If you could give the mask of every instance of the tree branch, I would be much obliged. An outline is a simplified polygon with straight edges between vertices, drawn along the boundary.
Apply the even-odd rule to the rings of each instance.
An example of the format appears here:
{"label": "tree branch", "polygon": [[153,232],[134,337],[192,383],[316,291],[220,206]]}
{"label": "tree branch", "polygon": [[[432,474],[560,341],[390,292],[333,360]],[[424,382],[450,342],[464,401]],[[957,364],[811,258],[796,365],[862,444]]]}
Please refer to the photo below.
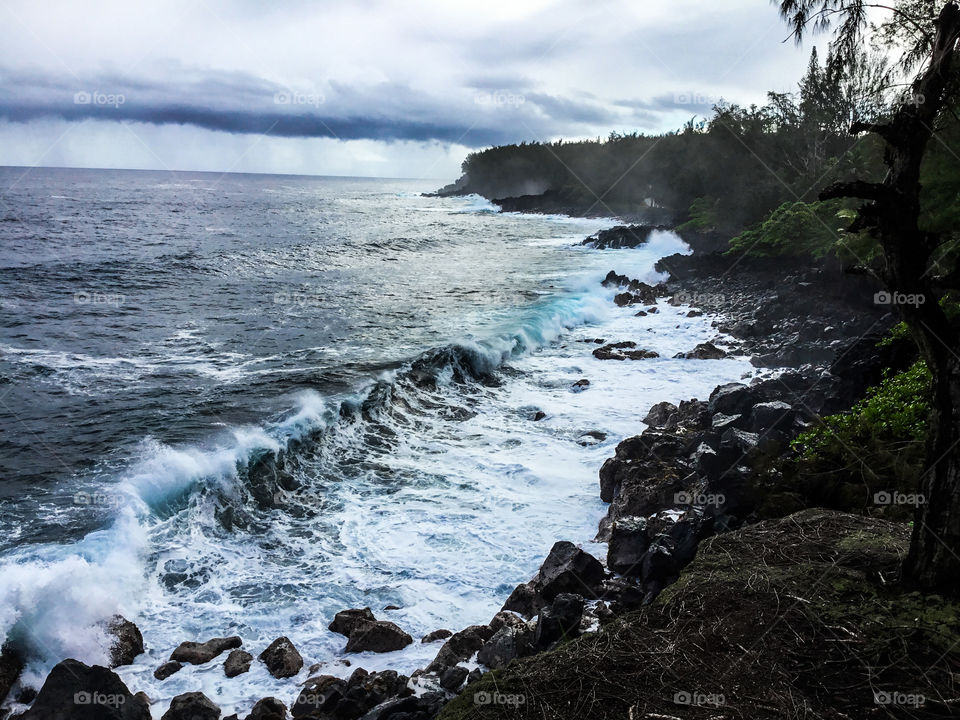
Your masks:
{"label": "tree branch", "polygon": [[846,182],[839,182],[829,186],[819,193],[819,197],[821,201],[840,198],[857,198],[875,201],[880,201],[886,199],[890,191],[884,184],[855,180]]}

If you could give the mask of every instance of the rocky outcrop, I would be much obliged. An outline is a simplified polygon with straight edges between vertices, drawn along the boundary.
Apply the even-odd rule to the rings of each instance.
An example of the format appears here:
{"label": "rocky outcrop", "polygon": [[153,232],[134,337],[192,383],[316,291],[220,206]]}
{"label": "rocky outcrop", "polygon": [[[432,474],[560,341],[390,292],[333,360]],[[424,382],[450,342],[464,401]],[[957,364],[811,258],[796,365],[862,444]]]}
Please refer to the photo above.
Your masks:
{"label": "rocky outcrop", "polygon": [[18,651],[13,648],[9,643],[5,643],[0,650],[0,703],[1,705],[20,676],[24,665],[22,657]]}
{"label": "rocky outcrop", "polygon": [[354,720],[365,716],[376,708],[392,700],[409,696],[413,692],[407,687],[409,678],[392,670],[370,673],[359,667],[347,681],[328,675],[320,676],[307,681],[291,709],[294,718],[335,718],[339,720]]}
{"label": "rocky outcrop", "polygon": [[426,672],[440,674],[447,668],[468,660],[483,647],[484,643],[490,639],[495,632],[491,627],[479,625],[469,627],[452,635],[445,643],[435,658],[426,668]]}
{"label": "rocky outcrop", "polygon": [[622,342],[608,344],[594,350],[592,354],[596,358],[602,360],[639,360],[659,357],[659,354],[653,351],[637,349],[637,343],[630,341],[624,341]]}
{"label": "rocky outcrop", "polygon": [[287,709],[283,702],[273,697],[268,697],[260,700],[255,704],[250,713],[245,720],[286,720],[287,716]]}
{"label": "rocky outcrop", "polygon": [[329,630],[345,636],[349,638],[355,628],[359,625],[368,622],[374,622],[376,619],[370,608],[366,607],[361,609],[349,609],[338,612],[328,627]]}
{"label": "rocky outcrop", "polygon": [[544,606],[550,603],[559,593],[573,593],[587,595],[595,598],[600,591],[605,574],[602,564],[595,558],[568,541],[560,541],[554,545],[534,579],[528,583],[517,586],[504,605],[502,609],[518,613],[527,618],[533,617]]}
{"label": "rocky outcrop", "polygon": [[290,640],[286,637],[282,636],[273,641],[258,657],[266,666],[271,675],[276,678],[282,678],[291,677],[297,674],[303,666],[303,659]]}
{"label": "rocky outcrop", "polygon": [[691,351],[684,353],[679,353],[673,357],[680,359],[689,359],[704,360],[721,359],[727,357],[727,353],[714,345],[713,343],[708,342],[699,344]]}
{"label": "rocky outcrop", "polygon": [[202,643],[187,641],[180,644],[170,656],[170,660],[185,663],[198,665],[208,662],[227,650],[237,648],[242,645],[242,640],[236,636],[221,638],[214,638]]}
{"label": "rocky outcrop", "polygon": [[449,638],[453,634],[451,631],[444,629],[439,629],[429,633],[422,638],[421,643],[430,643]]}
{"label": "rocky outcrop", "polygon": [[581,244],[596,249],[616,249],[635,248],[648,242],[651,234],[656,231],[665,231],[669,229],[665,226],[635,225],[617,226],[599,232],[583,241]]}
{"label": "rocky outcrop", "polygon": [[140,697],[134,696],[120,678],[110,669],[100,666],[88,666],[74,659],[68,659],[59,663],[51,670],[32,705],[19,720],[150,720],[149,705]]}

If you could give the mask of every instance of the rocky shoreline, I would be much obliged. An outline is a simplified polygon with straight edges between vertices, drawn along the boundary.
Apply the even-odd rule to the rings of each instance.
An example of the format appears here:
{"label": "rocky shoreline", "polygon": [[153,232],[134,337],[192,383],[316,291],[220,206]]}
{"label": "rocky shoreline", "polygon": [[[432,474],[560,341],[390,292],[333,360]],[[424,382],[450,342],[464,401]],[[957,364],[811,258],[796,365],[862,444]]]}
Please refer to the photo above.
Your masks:
{"label": "rocky shoreline", "polygon": [[[492,621],[455,632],[437,630],[420,641],[439,645],[435,660],[408,677],[391,670],[370,672],[358,667],[347,680],[311,670],[302,686],[291,685],[289,698],[263,698],[244,716],[249,720],[279,720],[291,717],[313,720],[421,720],[450,715],[443,708],[461,693],[477,707],[490,704],[515,709],[527,701],[520,695],[488,700],[480,689],[488,672],[557,648],[646,607],[681,577],[703,541],[756,523],[765,500],[761,470],[790,451],[790,442],[820,415],[844,410],[878,379],[886,358],[877,357],[876,343],[896,322],[888,308],[874,303],[875,286],[867,275],[853,275],[829,263],[785,267],[782,262],[730,258],[719,253],[721,239],[711,235],[687,234],[694,255],[664,257],[657,268],[671,275],[665,283],[653,287],[612,270],[603,283],[617,288],[616,305],[637,307],[639,317],[657,312],[658,303],[691,306],[690,313],[715,315],[716,338],[681,355],[695,363],[732,355],[750,355],[756,368],[770,369],[751,383],[732,383],[716,388],[709,398],[653,405],[643,419],[647,429],[621,442],[599,472],[599,494],[609,507],[598,528],[597,540],[608,543],[607,557],[600,560],[568,541],[557,541],[534,578],[516,587]],[[129,689],[112,669],[66,660],[55,666],[40,689],[21,688],[16,700],[30,708],[0,720],[98,719],[143,720],[150,718],[150,699]],[[161,681],[188,664],[204,664],[224,656],[223,674],[235,678],[262,662],[274,678],[292,678],[301,671],[304,661],[289,638],[281,637],[258,653],[245,649],[239,636],[183,642],[154,673]],[[338,612],[329,629],[347,637],[346,652],[390,652],[415,641],[394,623],[376,618],[369,607]],[[134,624],[117,616],[104,628],[114,639],[111,667],[129,664],[143,651],[143,639]],[[223,714],[213,701],[198,691],[176,696],[162,720],[217,720]],[[658,226],[630,226],[610,229],[584,241],[595,247],[625,248],[643,244]],[[591,353],[604,362],[642,362],[652,355],[631,338],[598,343]],[[0,656],[0,701],[16,683],[23,661],[7,646]]]}

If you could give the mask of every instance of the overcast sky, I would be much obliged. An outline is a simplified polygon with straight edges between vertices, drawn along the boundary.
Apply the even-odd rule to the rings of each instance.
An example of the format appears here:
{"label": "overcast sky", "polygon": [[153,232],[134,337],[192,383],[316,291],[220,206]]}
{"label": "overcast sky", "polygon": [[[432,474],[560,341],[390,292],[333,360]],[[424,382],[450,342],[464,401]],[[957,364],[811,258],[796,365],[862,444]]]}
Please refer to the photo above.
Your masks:
{"label": "overcast sky", "polygon": [[692,116],[705,114],[718,98],[740,103],[763,102],[767,90],[793,90],[807,62],[808,51],[783,42],[788,32],[767,0],[620,0],[425,0],[255,0],[77,1],[1,0],[0,17],[0,164],[296,173],[454,179],[467,152],[497,143],[605,136],[612,131],[658,132],[678,128]]}

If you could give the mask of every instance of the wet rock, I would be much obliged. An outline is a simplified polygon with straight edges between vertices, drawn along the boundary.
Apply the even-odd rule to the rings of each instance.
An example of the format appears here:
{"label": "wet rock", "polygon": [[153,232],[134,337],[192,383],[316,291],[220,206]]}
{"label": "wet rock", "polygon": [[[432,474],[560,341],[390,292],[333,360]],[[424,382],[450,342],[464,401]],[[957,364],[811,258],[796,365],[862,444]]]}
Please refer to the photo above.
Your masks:
{"label": "wet rock", "polygon": [[23,669],[23,664],[22,656],[9,643],[5,643],[0,650],[0,704],[2,704],[10,690],[17,681]]}
{"label": "wet rock", "polygon": [[273,697],[268,697],[262,699],[255,704],[250,713],[245,720],[286,720],[287,716],[287,709],[283,702]]}
{"label": "wet rock", "polygon": [[612,524],[610,538],[608,546],[607,565],[609,569],[623,575],[640,575],[643,558],[650,545],[650,539],[647,533],[647,518],[633,516],[618,519]]}
{"label": "wet rock", "polygon": [[386,621],[376,621],[365,623],[357,627],[350,636],[346,648],[347,653],[370,651],[381,653],[402,649],[413,642],[412,637],[392,622]]}
{"label": "wet rock", "polygon": [[519,625],[502,626],[494,634],[479,650],[477,660],[484,665],[492,669],[499,668],[514,659],[531,655],[535,653],[534,636],[534,631],[526,622]]}
{"label": "wet rock", "polygon": [[227,650],[237,648],[242,645],[242,640],[236,636],[222,638],[214,638],[203,643],[189,641],[181,643],[170,656],[170,660],[197,665],[205,663],[211,660]]}
{"label": "wet rock", "polygon": [[504,627],[520,627],[525,625],[526,621],[515,613],[506,611],[499,611],[494,617],[488,625],[491,632],[495,633]]}
{"label": "wet rock", "polygon": [[245,651],[237,649],[230,652],[224,663],[224,672],[227,678],[232,678],[245,673],[249,671],[253,658],[251,654]]}
{"label": "wet rock", "polygon": [[750,412],[750,422],[751,430],[756,433],[761,433],[772,430],[788,430],[797,422],[798,414],[791,405],[780,400],[755,404]]}
{"label": "wet rock", "polygon": [[489,626],[471,626],[450,637],[426,669],[428,673],[440,673],[447,668],[468,660],[483,647],[486,641],[490,639],[494,633]]}
{"label": "wet rock", "polygon": [[560,593],[594,593],[599,589],[605,574],[602,564],[595,558],[567,540],[555,543],[534,580],[534,589],[549,603]]}
{"label": "wet rock", "polygon": [[162,716],[161,720],[219,720],[221,713],[220,708],[201,692],[189,692],[177,696],[173,699],[167,712]]}
{"label": "wet rock", "polygon": [[721,413],[726,415],[747,414],[758,401],[757,390],[740,383],[729,383],[717,387],[710,395],[708,407],[711,414]]}
{"label": "wet rock", "polygon": [[355,628],[359,625],[369,622],[375,622],[376,619],[369,606],[361,609],[349,609],[338,612],[328,627],[332,632],[336,632],[349,638]]}
{"label": "wet rock", "polygon": [[721,359],[727,357],[727,353],[720,349],[710,342],[697,345],[691,352],[677,354],[674,358],[703,360],[714,359]]}
{"label": "wet rock", "polygon": [[543,599],[538,594],[534,587],[533,581],[516,586],[502,607],[502,610],[515,612],[527,618],[535,616],[544,603]]}
{"label": "wet rock", "polygon": [[137,626],[120,615],[115,615],[106,623],[105,630],[113,639],[110,650],[110,667],[116,667],[132,664],[137,656],[144,652],[143,637]]}
{"label": "wet rock", "polygon": [[704,312],[697,310],[691,310],[685,315],[689,318],[694,318],[703,316]]}
{"label": "wet rock", "polygon": [[74,659],[67,659],[55,665],[46,679],[30,709],[19,720],[150,720],[149,707],[142,699],[134,696],[120,678],[110,669],[100,666],[88,666]]}
{"label": "wet rock", "polygon": [[160,665],[153,673],[154,677],[158,680],[164,680],[182,669],[183,665],[182,663],[175,661],[169,661]]}
{"label": "wet rock", "polygon": [[536,411],[531,419],[535,422],[538,422],[546,418],[547,414],[543,411]]}
{"label": "wet rock", "polygon": [[578,594],[566,593],[560,593],[550,605],[543,608],[539,615],[534,636],[534,644],[541,649],[546,649],[556,642],[564,638],[572,638],[578,635],[584,608],[584,598]]}
{"label": "wet rock", "polygon": [[588,388],[591,384],[588,379],[582,379],[575,382],[572,386],[572,390],[576,392],[582,391]]}
{"label": "wet rock", "polygon": [[666,226],[636,225],[618,226],[600,231],[584,240],[581,244],[596,249],[631,249],[647,243],[652,233],[657,230],[667,230]]}
{"label": "wet rock", "polygon": [[[17,703],[24,704],[26,705],[31,703],[36,699],[38,692],[35,688],[29,687],[24,687],[17,694],[15,699]],[[140,696],[140,693],[136,694]]]}
{"label": "wet rock", "polygon": [[583,432],[577,439],[578,444],[585,447],[595,445],[605,441],[607,438],[607,434],[601,431],[594,431]]}
{"label": "wet rock", "polygon": [[676,416],[678,412],[678,407],[670,402],[660,402],[651,407],[647,414],[643,419],[644,423],[651,427],[661,429],[668,427],[671,418]]}
{"label": "wet rock", "polygon": [[467,669],[459,665],[448,668],[440,674],[439,685],[446,690],[453,692],[457,691],[464,683],[469,673]]}
{"label": "wet rock", "polygon": [[259,659],[264,663],[272,676],[278,679],[295,676],[303,666],[303,659],[290,640],[284,635],[275,640],[259,655]]}
{"label": "wet rock", "polygon": [[438,629],[424,636],[421,641],[423,643],[431,643],[440,640],[448,639],[453,633],[451,631],[444,629]]}
{"label": "wet rock", "polygon": [[346,695],[348,688],[347,683],[341,679],[328,675],[324,675],[307,681],[290,710],[293,718],[310,717],[333,711],[336,706]]}

